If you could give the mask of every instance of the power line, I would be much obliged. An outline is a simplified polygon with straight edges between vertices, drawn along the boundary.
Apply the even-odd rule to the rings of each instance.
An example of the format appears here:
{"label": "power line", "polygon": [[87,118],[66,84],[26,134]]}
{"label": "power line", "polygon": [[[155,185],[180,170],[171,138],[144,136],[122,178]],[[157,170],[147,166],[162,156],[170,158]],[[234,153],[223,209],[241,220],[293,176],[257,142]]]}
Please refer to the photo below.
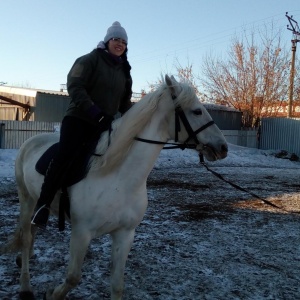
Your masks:
{"label": "power line", "polygon": [[[274,22],[274,25],[283,18],[281,17],[275,20],[273,19],[279,16],[278,14],[272,16],[244,24],[240,30],[240,26],[236,27],[230,28],[213,33],[213,37],[211,34],[201,37],[197,37],[191,40],[186,41],[164,47],[160,47],[159,49],[143,52],[143,54],[136,55],[131,57],[131,61],[137,63],[155,60],[159,58],[167,55],[169,57],[176,55],[185,51],[190,51],[197,50],[201,48],[204,48],[213,44],[220,44],[220,40],[224,40],[221,42],[225,42],[232,37],[243,31],[245,32],[250,30],[257,29],[262,26]],[[266,22],[268,19],[268,22],[263,24],[260,22]],[[164,50],[169,52],[166,54]],[[255,26],[251,29],[250,26]],[[298,9],[293,12],[299,11]],[[183,45],[189,45],[187,46],[181,46]],[[168,49],[173,49],[169,51]],[[280,28],[280,25],[277,26]]]}

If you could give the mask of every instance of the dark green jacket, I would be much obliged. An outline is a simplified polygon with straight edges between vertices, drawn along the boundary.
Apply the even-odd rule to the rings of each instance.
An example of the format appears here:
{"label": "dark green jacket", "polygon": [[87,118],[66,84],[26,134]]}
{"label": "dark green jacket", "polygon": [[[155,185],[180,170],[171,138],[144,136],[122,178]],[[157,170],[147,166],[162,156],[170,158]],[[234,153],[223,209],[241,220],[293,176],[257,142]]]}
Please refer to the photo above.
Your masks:
{"label": "dark green jacket", "polygon": [[68,92],[71,98],[71,101],[66,113],[67,116],[72,116],[80,118],[94,124],[95,121],[88,116],[87,111],[94,103],[105,113],[113,117],[117,112],[124,113],[131,107],[132,81],[129,71],[130,67],[128,63],[122,63],[118,62],[108,53],[101,49],[96,49],[91,52],[77,59],[68,74],[67,83]]}

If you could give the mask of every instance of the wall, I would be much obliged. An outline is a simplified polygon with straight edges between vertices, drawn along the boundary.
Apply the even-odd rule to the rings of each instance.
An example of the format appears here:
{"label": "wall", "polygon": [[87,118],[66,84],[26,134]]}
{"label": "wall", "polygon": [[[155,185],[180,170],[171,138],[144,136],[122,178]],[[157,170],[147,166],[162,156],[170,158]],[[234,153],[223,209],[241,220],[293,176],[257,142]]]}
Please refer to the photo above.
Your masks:
{"label": "wall", "polygon": [[226,139],[228,143],[245,147],[254,148],[258,148],[258,146],[257,129],[252,129],[248,130],[221,130]]}
{"label": "wall", "polygon": [[38,92],[36,98],[36,105],[34,113],[34,121],[47,122],[61,122],[63,118],[68,107],[71,98],[65,95],[59,95],[55,94],[43,93]]}

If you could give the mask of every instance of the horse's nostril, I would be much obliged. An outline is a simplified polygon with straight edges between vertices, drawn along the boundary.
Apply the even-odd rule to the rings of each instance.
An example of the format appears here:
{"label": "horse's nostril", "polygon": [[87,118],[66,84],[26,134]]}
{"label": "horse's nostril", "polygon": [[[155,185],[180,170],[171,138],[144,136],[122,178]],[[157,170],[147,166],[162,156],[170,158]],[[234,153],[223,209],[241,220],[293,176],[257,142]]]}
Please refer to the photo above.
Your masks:
{"label": "horse's nostril", "polygon": [[223,144],[221,147],[221,150],[224,152],[228,152],[228,148],[227,145]]}

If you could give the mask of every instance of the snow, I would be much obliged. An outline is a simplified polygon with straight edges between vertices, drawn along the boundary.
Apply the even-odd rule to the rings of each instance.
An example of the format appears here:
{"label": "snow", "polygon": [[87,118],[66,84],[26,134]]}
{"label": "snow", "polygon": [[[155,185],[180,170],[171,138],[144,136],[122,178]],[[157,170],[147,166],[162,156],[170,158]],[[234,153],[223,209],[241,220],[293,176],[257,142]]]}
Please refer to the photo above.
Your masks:
{"label": "snow", "polygon": [[[300,267],[299,234],[300,228],[299,215],[275,209],[217,179],[200,165],[198,155],[192,150],[163,150],[160,155],[149,178],[148,185],[149,206],[144,219],[137,230],[134,244],[129,256],[125,273],[125,283],[124,300],[156,299],[172,300],[176,299],[191,300],[207,299],[211,300],[238,299],[248,300],[281,299],[293,300],[300,299]],[[228,158],[218,161],[205,163],[212,169],[220,173],[227,179],[290,211],[299,211],[299,188],[300,162],[275,157],[278,151],[247,148],[229,144]],[[40,232],[36,242],[36,259],[31,261],[32,284],[39,300],[49,283],[60,283],[64,277],[68,260],[68,243],[70,228],[64,233],[58,233],[53,221],[48,232]],[[107,236],[92,242],[83,269],[83,278],[77,288],[70,293],[69,299],[109,299],[109,269],[110,241]],[[1,225],[0,244],[4,243],[8,235],[13,233],[18,215],[14,173],[14,163],[18,150],[0,149],[0,183]],[[0,260],[0,299],[17,299],[19,269],[14,265],[14,255],[1,255]]]}
{"label": "snow", "polygon": [[15,159],[17,155],[18,151],[17,149],[0,149],[0,178],[9,178],[14,177],[14,165]]}
{"label": "snow", "polygon": [[[243,167],[269,167],[292,168],[300,168],[300,164],[291,161],[287,159],[279,159],[274,156],[279,151],[271,150],[262,150],[254,148],[246,148],[231,144],[229,144],[229,150],[228,155],[225,159],[218,161],[209,163],[210,166]],[[154,168],[170,168],[194,166],[199,163],[199,159],[193,150],[187,149],[183,151],[179,149],[175,149],[171,150],[162,150]],[[14,178],[14,163],[18,150],[16,149],[0,149],[0,178]],[[253,169],[254,174],[258,172],[258,169]]]}

